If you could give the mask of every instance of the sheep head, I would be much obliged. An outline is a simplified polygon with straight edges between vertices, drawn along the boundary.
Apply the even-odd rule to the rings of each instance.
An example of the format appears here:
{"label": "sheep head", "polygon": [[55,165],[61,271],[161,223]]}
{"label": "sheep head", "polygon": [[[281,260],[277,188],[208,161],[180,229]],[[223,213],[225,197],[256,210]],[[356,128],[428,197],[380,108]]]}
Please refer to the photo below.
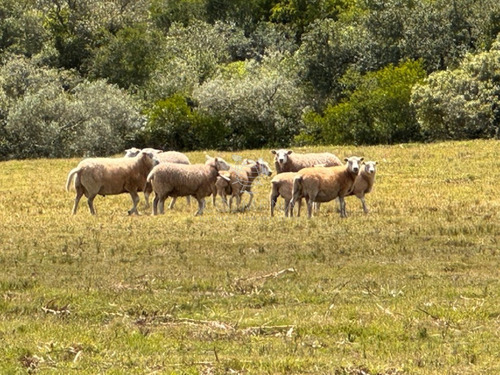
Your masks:
{"label": "sheep head", "polygon": [[360,165],[361,163],[364,159],[363,157],[351,156],[352,157],[345,158],[344,161],[346,162],[347,168],[351,173],[358,174],[360,169]]}
{"label": "sheep head", "polygon": [[287,161],[288,160],[288,156],[294,151],[290,150],[284,149],[280,149],[278,150],[274,150],[270,151],[275,155],[275,162],[277,162],[280,166],[284,165]]}

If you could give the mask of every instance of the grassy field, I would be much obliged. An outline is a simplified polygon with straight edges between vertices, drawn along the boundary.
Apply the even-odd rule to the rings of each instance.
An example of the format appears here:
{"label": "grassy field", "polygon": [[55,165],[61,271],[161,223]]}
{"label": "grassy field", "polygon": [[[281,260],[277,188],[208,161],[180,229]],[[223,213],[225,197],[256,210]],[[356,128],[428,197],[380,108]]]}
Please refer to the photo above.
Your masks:
{"label": "grassy field", "polygon": [[[331,151],[342,157],[354,154],[379,162],[375,189],[366,199],[371,212],[365,216],[356,197],[347,198],[348,218],[340,219],[334,203],[324,204],[318,217],[284,219],[280,197],[277,216],[269,218],[269,177],[256,181],[254,206],[246,212],[224,213],[208,202],[204,216],[195,218],[196,204],[179,199],[174,210],[155,217],[142,209],[140,216],[127,216],[132,201],[126,195],[95,198],[96,217],[90,215],[84,198],[76,216],[70,215],[75,193],[63,190],[67,174],[79,159],[0,162],[0,374],[85,374],[303,374],[500,374],[500,143],[496,141],[461,142],[368,147],[309,148],[295,151]],[[242,157],[262,157],[271,162],[269,149],[219,154],[231,162]],[[205,153],[190,153],[192,162],[202,162]]]}

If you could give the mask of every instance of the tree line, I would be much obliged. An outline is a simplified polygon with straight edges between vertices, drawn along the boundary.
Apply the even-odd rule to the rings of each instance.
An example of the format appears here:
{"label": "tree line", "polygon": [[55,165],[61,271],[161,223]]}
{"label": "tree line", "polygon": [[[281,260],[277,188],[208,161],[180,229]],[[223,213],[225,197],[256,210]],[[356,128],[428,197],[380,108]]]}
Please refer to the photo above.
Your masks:
{"label": "tree line", "polygon": [[3,0],[0,4],[0,159],[114,154],[131,145],[181,150],[208,149],[237,149],[317,144],[389,144],[403,142],[499,137],[500,119],[500,2],[492,0],[109,0]]}

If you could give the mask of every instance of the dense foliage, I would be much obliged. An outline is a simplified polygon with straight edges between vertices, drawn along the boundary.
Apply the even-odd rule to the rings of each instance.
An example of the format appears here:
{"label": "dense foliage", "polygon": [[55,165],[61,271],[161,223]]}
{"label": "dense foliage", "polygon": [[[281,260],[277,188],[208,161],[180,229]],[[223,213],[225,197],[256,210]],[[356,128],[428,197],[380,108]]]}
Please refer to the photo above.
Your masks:
{"label": "dense foliage", "polygon": [[324,0],[316,1],[294,0],[116,0],[105,2],[97,0],[4,0],[0,4],[0,158],[56,157],[115,153],[130,145],[182,149],[235,149],[325,143],[392,143],[419,140],[482,138],[498,136],[500,123],[500,3],[495,0],[434,0]]}

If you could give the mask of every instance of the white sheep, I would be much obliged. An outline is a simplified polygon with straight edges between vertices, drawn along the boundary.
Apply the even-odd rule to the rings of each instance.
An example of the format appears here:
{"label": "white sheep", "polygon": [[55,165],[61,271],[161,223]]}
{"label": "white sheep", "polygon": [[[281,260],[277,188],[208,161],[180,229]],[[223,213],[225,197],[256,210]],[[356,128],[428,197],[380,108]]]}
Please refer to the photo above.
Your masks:
{"label": "white sheep", "polygon": [[350,193],[360,168],[360,164],[363,158],[352,156],[345,159],[346,165],[342,166],[328,167],[316,167],[306,168],[299,171],[294,179],[293,193],[293,197],[290,203],[292,210],[295,202],[302,198],[306,199],[308,211],[308,219],[312,214],[313,202],[327,202],[337,198],[339,199],[341,217],[346,217],[345,201],[344,197]]}
{"label": "white sheep", "polygon": [[[245,160],[243,165],[233,166],[228,170],[219,172],[220,179],[219,177],[216,183],[217,191],[226,207],[231,211],[233,197],[236,198],[237,208],[240,206],[242,194],[245,192],[250,195],[249,203],[243,208],[245,209],[249,208],[253,200],[253,193],[251,189],[253,182],[259,175],[269,176],[273,173],[267,162],[261,159],[257,160],[258,161]],[[231,195],[228,206],[226,195]]]}
{"label": "white sheep", "polygon": [[[293,196],[293,180],[297,174],[294,172],[285,172],[275,175],[271,181],[270,205],[271,207],[271,216],[274,216],[274,211],[277,199],[280,195],[284,198],[285,204],[285,217],[288,217],[289,214],[290,202]],[[298,203],[298,216],[300,216],[300,212],[302,203],[302,199],[300,199]]]}
{"label": "white sheep", "polygon": [[365,200],[365,194],[370,193],[372,190],[375,181],[376,169],[377,162],[373,161],[366,161],[360,170],[356,178],[351,191],[347,196],[354,195],[361,200],[364,213],[368,213],[369,211],[366,205]]}
{"label": "white sheep", "polygon": [[229,166],[224,159],[216,157],[211,160],[207,160],[206,164],[192,164],[188,165],[169,163],[160,163],[152,169],[147,178],[147,182],[151,184],[155,195],[153,202],[153,216],[164,212],[164,202],[167,197],[192,196],[197,199],[199,208],[195,215],[202,215],[205,205],[205,197],[210,196],[213,192],[216,179],[220,170],[228,170]]}
{"label": "white sheep", "polygon": [[[150,152],[154,154],[153,161],[155,165],[159,163],[168,162],[172,163],[185,164],[190,164],[189,158],[184,154],[180,152],[174,151],[164,151],[156,149],[150,148],[145,148],[141,151]],[[150,183],[145,187],[144,191],[145,207],[149,209],[149,197],[152,192]],[[125,157],[133,157],[137,155],[140,151],[142,150],[134,147],[129,149],[125,150]],[[177,198],[173,198],[169,206],[171,210],[174,206]],[[190,204],[190,198],[186,197],[188,205]]]}
{"label": "white sheep", "polygon": [[91,214],[96,214],[93,204],[94,198],[98,195],[113,195],[125,193],[130,193],[133,203],[133,208],[129,210],[129,214],[138,213],[137,206],[139,199],[137,192],[143,191],[148,173],[152,170],[153,166],[152,154],[148,152],[141,152],[132,158],[125,157],[119,158],[89,158],[80,162],[78,166],[70,171],[67,178],[66,187],[67,191],[74,180],[76,195],[72,213],[76,214],[78,205],[81,198],[84,194],[88,199],[88,204]]}
{"label": "white sheep", "polygon": [[282,149],[270,151],[274,154],[275,169],[277,173],[290,172],[297,172],[304,168],[312,167],[319,164],[329,167],[342,165],[341,160],[336,155],[329,153],[314,153],[300,154],[294,153],[292,150]]}

